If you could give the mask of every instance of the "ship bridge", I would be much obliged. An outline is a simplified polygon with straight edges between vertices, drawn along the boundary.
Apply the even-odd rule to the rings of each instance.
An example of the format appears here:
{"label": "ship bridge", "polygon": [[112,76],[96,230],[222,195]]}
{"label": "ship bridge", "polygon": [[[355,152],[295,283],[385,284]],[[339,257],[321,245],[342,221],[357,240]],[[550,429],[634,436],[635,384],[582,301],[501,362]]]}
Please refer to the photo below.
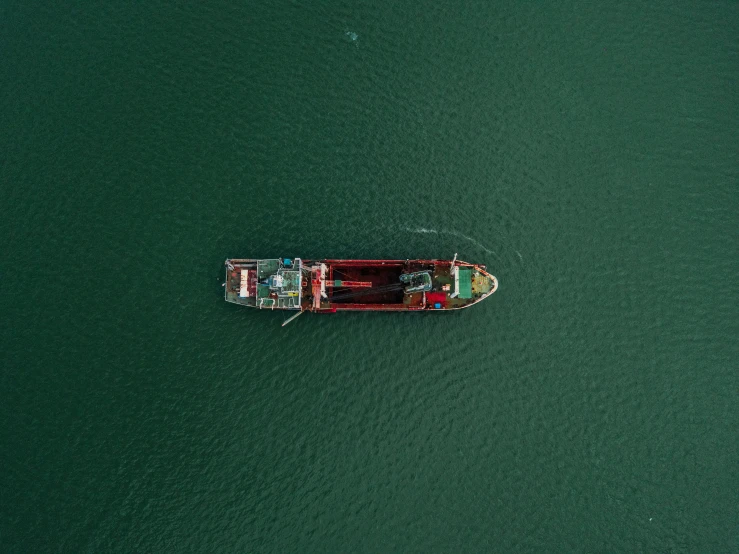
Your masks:
{"label": "ship bridge", "polygon": [[288,259],[266,260],[258,260],[257,265],[257,272],[261,280],[258,290],[262,288],[258,308],[300,309],[301,299],[301,273],[302,263],[300,258],[293,260]]}
{"label": "ship bridge", "polygon": [[300,309],[302,297],[301,280],[302,262],[300,258],[291,259],[285,258],[278,259],[237,259],[227,260],[227,278],[225,295],[227,301],[239,304],[261,308],[277,309]]}

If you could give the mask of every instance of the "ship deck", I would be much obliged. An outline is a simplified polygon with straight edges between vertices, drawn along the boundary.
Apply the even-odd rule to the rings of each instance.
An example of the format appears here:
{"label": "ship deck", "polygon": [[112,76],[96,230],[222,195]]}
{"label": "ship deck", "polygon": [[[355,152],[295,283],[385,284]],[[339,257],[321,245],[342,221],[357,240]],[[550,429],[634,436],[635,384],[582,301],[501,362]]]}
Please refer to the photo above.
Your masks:
{"label": "ship deck", "polygon": [[[497,280],[482,267],[459,261],[452,266],[452,262],[441,260],[325,260],[313,261],[296,258],[294,262],[287,259],[262,260],[248,259],[228,260],[225,299],[236,304],[260,308],[328,312],[348,310],[390,311],[451,310],[468,307],[491,294],[497,289]],[[410,286],[409,279],[421,279]],[[405,292],[408,287],[419,292]],[[407,277],[417,273],[419,277]]]}

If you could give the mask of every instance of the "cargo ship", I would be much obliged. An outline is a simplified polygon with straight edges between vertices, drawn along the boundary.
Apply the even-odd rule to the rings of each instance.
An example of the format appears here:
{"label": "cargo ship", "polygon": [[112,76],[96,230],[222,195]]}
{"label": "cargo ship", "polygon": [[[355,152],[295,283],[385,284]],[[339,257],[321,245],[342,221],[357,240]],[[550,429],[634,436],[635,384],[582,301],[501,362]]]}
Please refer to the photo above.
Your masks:
{"label": "cargo ship", "polygon": [[297,258],[253,259],[226,259],[225,300],[235,304],[262,309],[328,313],[343,311],[440,311],[466,308],[490,296],[497,290],[498,281],[484,266],[458,260],[456,253],[452,260],[352,260],[340,259],[306,260]]}

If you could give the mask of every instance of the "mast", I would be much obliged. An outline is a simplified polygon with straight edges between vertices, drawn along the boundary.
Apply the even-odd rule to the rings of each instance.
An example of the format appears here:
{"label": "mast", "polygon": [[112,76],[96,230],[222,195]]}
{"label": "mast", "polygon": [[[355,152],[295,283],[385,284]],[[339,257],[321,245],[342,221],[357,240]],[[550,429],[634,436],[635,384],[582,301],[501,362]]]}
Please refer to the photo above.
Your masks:
{"label": "mast", "polygon": [[459,294],[459,274],[458,269],[454,266],[457,258],[457,254],[456,252],[450,266],[450,274],[454,279],[454,292],[450,296],[450,298],[456,298]]}

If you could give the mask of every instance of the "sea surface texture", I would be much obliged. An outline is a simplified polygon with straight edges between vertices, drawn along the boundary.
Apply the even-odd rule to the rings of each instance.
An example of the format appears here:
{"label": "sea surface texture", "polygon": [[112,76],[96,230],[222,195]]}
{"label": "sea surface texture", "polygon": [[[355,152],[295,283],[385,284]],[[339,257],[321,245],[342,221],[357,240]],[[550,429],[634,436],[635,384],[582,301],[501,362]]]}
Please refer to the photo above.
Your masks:
{"label": "sea surface texture", "polygon": [[[739,11],[738,2],[440,2],[344,1],[69,2],[5,0],[0,8],[0,551],[9,553],[316,552],[567,552],[726,553],[739,551]],[[283,313],[244,309],[222,301],[226,257],[452,258],[485,264],[501,281],[495,296],[459,313],[305,315],[282,329]]]}

